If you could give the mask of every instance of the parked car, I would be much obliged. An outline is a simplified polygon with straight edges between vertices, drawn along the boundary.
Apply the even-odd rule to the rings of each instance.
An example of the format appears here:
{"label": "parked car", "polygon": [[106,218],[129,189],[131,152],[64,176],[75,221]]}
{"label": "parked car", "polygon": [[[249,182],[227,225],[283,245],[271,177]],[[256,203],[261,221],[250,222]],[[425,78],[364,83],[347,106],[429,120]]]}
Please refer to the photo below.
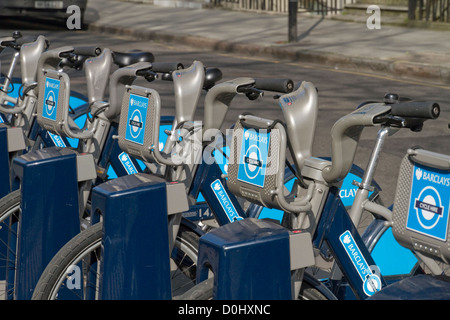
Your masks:
{"label": "parked car", "polygon": [[0,16],[9,16],[11,17],[24,16],[40,18],[51,18],[66,19],[70,16],[72,12],[67,13],[67,8],[70,6],[75,5],[80,8],[81,19],[82,19],[87,5],[87,0],[0,0]]}

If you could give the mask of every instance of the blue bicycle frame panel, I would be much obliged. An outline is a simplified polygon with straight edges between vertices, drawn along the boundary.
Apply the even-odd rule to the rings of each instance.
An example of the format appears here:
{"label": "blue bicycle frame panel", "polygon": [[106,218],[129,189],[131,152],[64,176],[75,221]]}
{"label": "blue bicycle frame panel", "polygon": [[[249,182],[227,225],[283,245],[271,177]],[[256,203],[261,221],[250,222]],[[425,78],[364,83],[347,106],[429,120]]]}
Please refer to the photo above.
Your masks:
{"label": "blue bicycle frame panel", "polygon": [[225,179],[221,177],[223,173],[219,166],[216,162],[209,164],[202,162],[197,170],[190,193],[194,198],[198,198],[200,192],[202,194],[219,225],[224,225],[234,221],[243,219],[247,217],[244,211],[234,195],[230,192],[226,186]]}
{"label": "blue bicycle frame panel", "polygon": [[316,234],[313,241],[315,247],[320,248],[324,242],[331,251],[342,272],[345,276],[356,297],[360,299],[365,299],[369,297],[386,285],[386,283],[356,228],[353,224],[339,196],[339,189],[334,187],[330,191],[320,219]]}

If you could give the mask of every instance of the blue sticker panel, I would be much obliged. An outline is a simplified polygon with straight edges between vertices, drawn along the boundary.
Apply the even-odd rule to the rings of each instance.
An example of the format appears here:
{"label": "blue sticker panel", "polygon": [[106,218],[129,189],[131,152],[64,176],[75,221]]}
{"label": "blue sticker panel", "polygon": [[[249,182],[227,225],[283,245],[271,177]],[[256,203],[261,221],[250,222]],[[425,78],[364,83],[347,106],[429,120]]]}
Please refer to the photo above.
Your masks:
{"label": "blue sticker panel", "polygon": [[388,228],[377,242],[371,253],[372,258],[373,258],[383,275],[384,276],[408,274],[412,272],[418,260],[412,252],[412,251],[400,245],[395,239],[392,232],[392,228]]}
{"label": "blue sticker panel", "polygon": [[54,134],[50,132],[48,132],[48,134],[52,140],[54,142],[55,146],[60,147],[66,147],[66,145],[62,138],[58,135]]}
{"label": "blue sticker panel", "polygon": [[128,154],[127,154],[124,152],[122,152],[118,157],[123,166],[129,175],[138,173],[138,172],[131,159]]}
{"label": "blue sticker panel", "polygon": [[450,198],[450,173],[435,169],[433,169],[415,164],[413,172],[411,191],[407,223],[406,228],[419,233],[439,240],[446,241],[447,239],[449,216]]}
{"label": "blue sticker panel", "polygon": [[263,130],[256,131],[255,129],[250,129],[244,128],[243,133],[242,142],[239,159],[238,174],[238,180],[260,187],[264,187],[264,182],[267,165],[269,142],[270,144],[270,132]]}
{"label": "blue sticker panel", "polygon": [[[341,186],[339,191],[339,195],[344,205],[344,206],[348,207],[352,205],[355,198],[358,187],[353,184],[353,181],[361,182],[362,178],[351,172],[345,177],[345,178]],[[374,191],[370,191],[368,196],[370,197]]]}
{"label": "blue sticker panel", "polygon": [[162,151],[168,138],[168,133],[167,135],[166,130],[170,132],[172,127],[171,123],[166,125],[160,125],[159,134],[159,150]]}
{"label": "blue sticker panel", "polygon": [[125,138],[127,140],[138,144],[143,145],[144,139],[145,129],[145,125],[147,114],[149,100],[147,97],[139,96],[134,94],[130,94],[127,121],[127,128]]}
{"label": "blue sticker panel", "polygon": [[380,277],[374,273],[362,254],[351,233],[351,232],[347,230],[339,237],[341,243],[348,255],[359,275],[363,283],[363,290],[366,295],[370,296],[380,290],[382,285]]}
{"label": "blue sticker panel", "polygon": [[42,117],[55,121],[56,119],[58,105],[58,101],[60,86],[60,80],[53,79],[47,77],[45,81],[44,100],[43,110]]}
{"label": "blue sticker panel", "polygon": [[210,186],[227,216],[230,222],[232,222],[243,219],[239,214],[235,208],[226,191],[223,185],[219,179],[216,179],[216,180],[212,182]]}

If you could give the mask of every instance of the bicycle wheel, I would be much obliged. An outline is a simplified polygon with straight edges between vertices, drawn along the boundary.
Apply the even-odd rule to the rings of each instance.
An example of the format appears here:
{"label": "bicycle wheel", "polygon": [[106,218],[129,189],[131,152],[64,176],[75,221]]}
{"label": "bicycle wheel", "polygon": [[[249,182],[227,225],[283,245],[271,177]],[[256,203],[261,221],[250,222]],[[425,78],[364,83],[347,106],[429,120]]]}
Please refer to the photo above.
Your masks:
{"label": "bicycle wheel", "polygon": [[[19,188],[0,199],[0,300],[8,299],[12,299],[14,295],[14,286],[16,266],[16,254],[18,230],[20,222],[21,206],[22,194]],[[81,221],[80,227],[84,228],[89,225],[89,221]],[[88,203],[86,210],[89,211],[90,203]]]}
{"label": "bicycle wheel", "polygon": [[2,300],[12,298],[14,287],[11,279],[14,279],[16,243],[17,231],[17,223],[20,212],[21,196],[20,189],[13,192],[0,199],[0,299]]}
{"label": "bicycle wheel", "polygon": [[[102,241],[103,231],[101,222],[83,231],[66,244],[51,261],[44,271],[36,286],[32,299],[37,300],[76,299],[98,299],[99,274],[101,259]],[[172,292],[177,293],[185,291],[194,286],[198,248],[198,236],[194,233],[181,226],[171,258],[171,262]]]}
{"label": "bicycle wheel", "polygon": [[[213,300],[214,279],[215,278],[211,277],[199,283],[183,294],[174,298],[176,300]],[[328,300],[327,296],[322,293],[315,285],[309,282],[308,278],[304,278],[298,297],[298,300]]]}

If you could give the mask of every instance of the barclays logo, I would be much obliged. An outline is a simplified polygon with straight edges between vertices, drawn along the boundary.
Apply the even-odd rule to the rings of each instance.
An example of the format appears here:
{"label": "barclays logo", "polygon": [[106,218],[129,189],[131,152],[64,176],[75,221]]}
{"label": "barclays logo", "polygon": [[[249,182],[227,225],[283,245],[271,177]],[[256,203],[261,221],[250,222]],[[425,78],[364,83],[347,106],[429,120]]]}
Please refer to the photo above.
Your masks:
{"label": "barclays logo", "polygon": [[423,181],[428,181],[437,184],[442,185],[447,187],[450,186],[450,178],[447,178],[441,175],[429,172],[423,170],[419,167],[417,167],[415,171],[415,176],[418,181],[422,180],[423,178]]}
{"label": "barclays logo", "polygon": [[57,89],[59,89],[59,83],[53,83],[49,81],[46,81],[46,88]]}
{"label": "barclays logo", "polygon": [[129,175],[134,174],[138,173],[138,172],[131,159],[125,152],[122,152],[118,157],[123,166]]}
{"label": "barclays logo", "polygon": [[146,101],[142,101],[131,98],[130,101],[130,105],[133,106],[137,106],[143,108],[147,108],[147,103]]}
{"label": "barclays logo", "polygon": [[417,181],[418,179],[419,181],[422,177],[423,171],[419,168],[417,168],[415,173]]}

